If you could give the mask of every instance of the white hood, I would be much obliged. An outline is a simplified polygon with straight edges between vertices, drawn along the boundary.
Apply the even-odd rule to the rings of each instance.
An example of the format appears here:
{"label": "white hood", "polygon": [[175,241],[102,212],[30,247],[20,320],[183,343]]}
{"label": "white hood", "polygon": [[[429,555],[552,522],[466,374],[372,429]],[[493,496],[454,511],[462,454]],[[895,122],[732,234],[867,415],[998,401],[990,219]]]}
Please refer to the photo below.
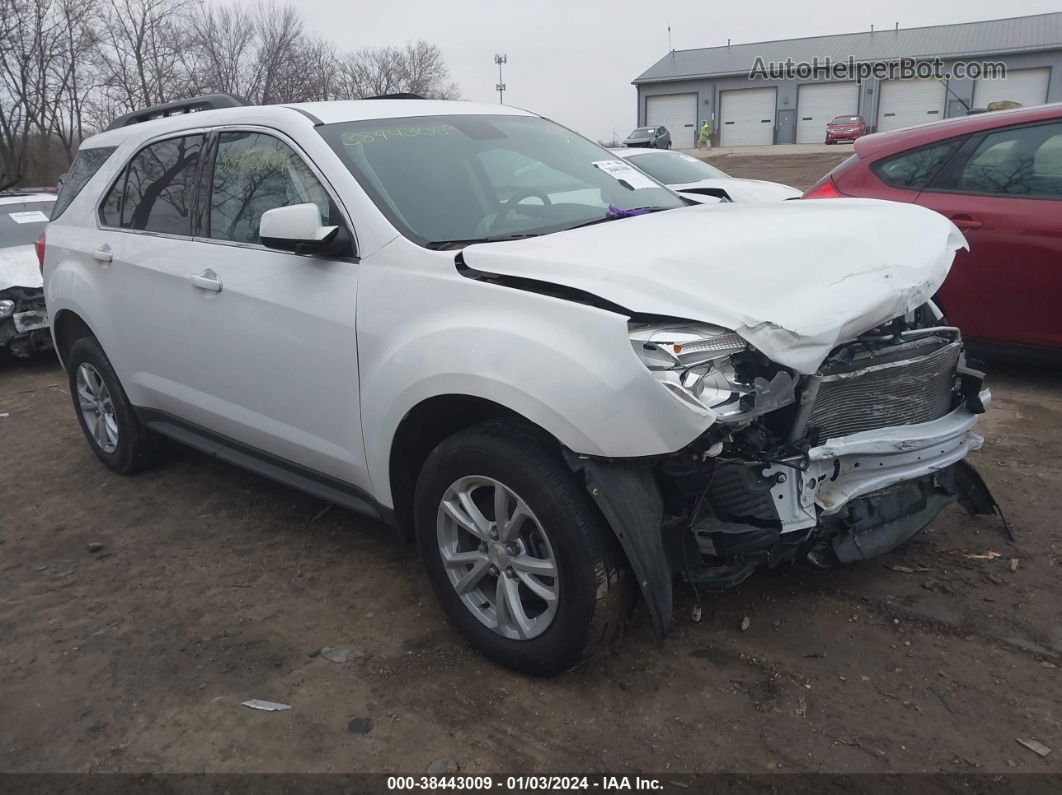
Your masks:
{"label": "white hood", "polygon": [[950,221],[934,212],[913,205],[866,199],[834,199],[764,203],[703,205],[614,220],[587,227],[523,240],[472,245],[464,250],[464,260],[473,269],[570,286],[598,296],[635,312],[713,323],[735,331],[771,359],[805,374],[815,372],[833,347],[921,305],[934,294],[946,276],[956,251],[967,246],[964,237]]}
{"label": "white hood", "polygon": [[779,183],[759,180],[732,178],[725,179],[706,179],[691,183],[673,184],[668,186],[681,193],[690,191],[696,199],[700,197],[694,192],[699,189],[713,189],[724,190],[733,202],[766,202],[783,201],[799,197],[803,194],[795,188]]}
{"label": "white hood", "polygon": [[0,248],[0,291],[13,287],[39,288],[43,286],[43,282],[35,249],[33,245],[25,245]]}

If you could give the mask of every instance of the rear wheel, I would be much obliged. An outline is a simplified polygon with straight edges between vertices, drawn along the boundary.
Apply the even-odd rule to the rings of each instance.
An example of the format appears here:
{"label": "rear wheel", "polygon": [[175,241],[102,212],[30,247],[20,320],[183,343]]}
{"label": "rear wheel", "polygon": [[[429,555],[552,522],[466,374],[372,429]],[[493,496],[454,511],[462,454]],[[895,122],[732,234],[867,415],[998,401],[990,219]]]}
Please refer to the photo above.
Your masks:
{"label": "rear wheel", "polygon": [[95,337],[84,337],[74,343],[66,360],[71,394],[79,423],[93,451],[102,462],[117,472],[130,473],[140,470],[150,463],[157,444],[156,437],[141,425],[107,357]]}
{"label": "rear wheel", "polygon": [[425,566],[448,617],[480,652],[516,670],[537,675],[552,675],[568,669],[619,636],[634,595],[625,562],[614,537],[577,479],[555,452],[533,434],[513,424],[492,421],[461,432],[443,442],[427,459],[418,481],[415,509],[417,539]]}

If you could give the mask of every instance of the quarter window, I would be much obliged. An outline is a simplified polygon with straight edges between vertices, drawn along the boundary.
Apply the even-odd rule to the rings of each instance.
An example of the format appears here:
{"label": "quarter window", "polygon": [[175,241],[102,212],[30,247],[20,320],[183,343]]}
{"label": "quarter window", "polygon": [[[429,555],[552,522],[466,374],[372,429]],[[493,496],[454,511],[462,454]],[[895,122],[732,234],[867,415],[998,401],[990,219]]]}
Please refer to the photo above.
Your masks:
{"label": "quarter window", "polygon": [[941,180],[934,188],[969,193],[1034,198],[1062,198],[1062,122],[1004,130],[985,136],[961,169]]}
{"label": "quarter window", "polygon": [[312,203],[317,206],[325,225],[334,213],[329,195],[305,162],[285,143],[270,135],[252,132],[225,132],[219,136],[215,163],[211,181],[208,236],[214,239],[247,243],[260,243],[259,228],[262,215],[268,210],[289,205]]}
{"label": "quarter window", "polygon": [[900,188],[921,189],[931,180],[952,155],[961,143],[963,139],[953,139],[907,151],[874,164],[872,169],[886,184]]}
{"label": "quarter window", "polygon": [[78,153],[66,175],[61,178],[59,192],[51,213],[51,220],[61,215],[82,189],[114,151],[117,147],[102,147],[98,148],[83,149]]}

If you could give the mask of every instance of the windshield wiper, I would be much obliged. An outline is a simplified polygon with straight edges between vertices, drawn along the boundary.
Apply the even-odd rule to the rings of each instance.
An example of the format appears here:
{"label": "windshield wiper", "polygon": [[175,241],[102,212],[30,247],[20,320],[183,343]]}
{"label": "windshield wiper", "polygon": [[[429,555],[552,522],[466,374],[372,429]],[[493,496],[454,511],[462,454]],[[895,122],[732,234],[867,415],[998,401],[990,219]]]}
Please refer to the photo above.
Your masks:
{"label": "windshield wiper", "polygon": [[613,211],[608,212],[604,217],[590,220],[567,228],[564,231],[586,227],[610,221],[672,209],[671,207],[652,206],[650,207],[645,207],[626,209],[617,208]]}
{"label": "windshield wiper", "polygon": [[504,235],[488,236],[480,238],[431,241],[425,244],[425,247],[434,250],[448,250],[456,248],[462,248],[469,245],[483,243],[501,242],[513,240],[530,238],[539,236],[544,233],[537,232],[532,233],[517,233],[509,235]]}

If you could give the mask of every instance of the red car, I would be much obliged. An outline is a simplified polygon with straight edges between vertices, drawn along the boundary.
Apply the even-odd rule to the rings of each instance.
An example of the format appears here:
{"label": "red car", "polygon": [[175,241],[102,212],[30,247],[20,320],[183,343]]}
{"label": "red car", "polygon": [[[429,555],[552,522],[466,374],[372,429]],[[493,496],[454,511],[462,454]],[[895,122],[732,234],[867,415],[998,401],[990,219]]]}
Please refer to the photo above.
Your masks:
{"label": "red car", "polygon": [[863,117],[855,115],[837,116],[827,124],[825,141],[827,145],[842,141],[853,142],[867,133],[867,126]]}
{"label": "red car", "polygon": [[1049,105],[979,114],[863,137],[855,142],[855,152],[806,192],[803,198],[869,197],[914,203],[940,212],[953,221],[968,239],[969,251],[960,251],[936,299],[949,319],[986,354],[1002,347],[1008,354],[1023,353],[1058,361],[1062,356],[1062,282],[1062,102]]}

